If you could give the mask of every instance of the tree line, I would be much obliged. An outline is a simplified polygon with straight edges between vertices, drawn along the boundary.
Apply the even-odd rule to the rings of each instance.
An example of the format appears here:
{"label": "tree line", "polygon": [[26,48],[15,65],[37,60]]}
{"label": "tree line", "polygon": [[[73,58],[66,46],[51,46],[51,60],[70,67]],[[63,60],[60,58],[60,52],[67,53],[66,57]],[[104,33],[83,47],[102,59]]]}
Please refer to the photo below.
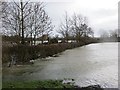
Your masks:
{"label": "tree line", "polygon": [[[53,30],[54,29],[54,25],[52,23],[51,19],[45,10],[45,7],[43,2],[32,2],[28,1],[24,2],[21,0],[18,2],[14,2],[16,1],[10,2],[2,2],[2,24],[3,30],[2,34],[8,36],[16,36],[20,38],[21,44],[25,44],[25,38],[30,38],[31,44],[31,45],[34,44],[34,46],[38,37],[42,37],[41,38],[43,44],[43,36],[45,35],[50,36],[50,34]],[[70,38],[75,40],[78,42],[80,42],[81,38],[86,37],[93,37],[94,35],[94,33],[91,27],[89,27],[87,18],[79,14],[75,14],[74,12],[74,15],[70,17],[68,15],[66,11],[64,18],[64,21],[62,22],[61,23],[58,30],[56,31],[60,34],[61,34],[65,41],[66,41],[67,43]]]}
{"label": "tree line", "polygon": [[81,38],[84,37],[93,37],[94,35],[94,33],[91,27],[89,27],[87,18],[79,14],[74,13],[72,17],[69,17],[67,13],[66,11],[64,18],[64,22],[61,22],[60,27],[58,31],[64,38],[68,43],[69,38],[73,37],[71,38],[73,38],[78,42],[80,42]]}
{"label": "tree line", "polygon": [[119,34],[118,29],[114,29],[116,30],[101,30],[100,34],[100,38],[102,42],[106,42],[104,41],[109,42],[116,42],[120,41],[120,37]]}

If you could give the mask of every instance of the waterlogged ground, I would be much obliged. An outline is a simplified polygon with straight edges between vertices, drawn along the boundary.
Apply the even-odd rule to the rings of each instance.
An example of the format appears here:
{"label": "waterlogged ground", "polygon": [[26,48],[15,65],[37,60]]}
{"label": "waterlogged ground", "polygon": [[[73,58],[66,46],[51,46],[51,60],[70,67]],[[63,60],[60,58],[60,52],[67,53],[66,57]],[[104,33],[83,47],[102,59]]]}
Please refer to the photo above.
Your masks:
{"label": "waterlogged ground", "polygon": [[118,88],[118,43],[99,43],[95,44],[92,44],[85,46],[73,49],[67,50],[59,55],[59,57],[51,57],[44,59],[38,59],[35,63],[34,65],[20,66],[14,66],[8,69],[4,68],[3,69],[3,81],[18,81],[35,80],[39,80],[54,79],[58,79],[71,78],[75,79],[75,83],[80,86],[85,86],[98,84],[105,88]]}

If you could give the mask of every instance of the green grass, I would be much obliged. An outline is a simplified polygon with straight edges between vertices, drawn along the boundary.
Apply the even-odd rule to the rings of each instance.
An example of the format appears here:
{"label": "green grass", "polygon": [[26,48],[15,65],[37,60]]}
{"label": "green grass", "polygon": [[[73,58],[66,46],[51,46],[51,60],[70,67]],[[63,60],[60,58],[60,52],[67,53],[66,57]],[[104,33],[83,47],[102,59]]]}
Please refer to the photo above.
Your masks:
{"label": "green grass", "polygon": [[17,82],[3,82],[3,87],[2,86],[3,90],[4,90],[4,88],[74,88],[74,85],[68,84],[64,84],[63,85],[62,80],[46,80],[44,81],[31,81]]}

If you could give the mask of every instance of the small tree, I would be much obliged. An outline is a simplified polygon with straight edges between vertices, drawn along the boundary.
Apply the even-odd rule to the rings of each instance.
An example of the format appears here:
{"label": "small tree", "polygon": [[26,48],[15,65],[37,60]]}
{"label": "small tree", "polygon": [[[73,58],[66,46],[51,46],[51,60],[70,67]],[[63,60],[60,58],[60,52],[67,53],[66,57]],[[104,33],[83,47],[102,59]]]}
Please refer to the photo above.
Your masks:
{"label": "small tree", "polygon": [[66,41],[68,42],[68,41],[70,34],[71,27],[70,18],[69,19],[68,15],[66,11],[64,19],[64,22],[65,23],[61,22],[60,28],[58,32],[59,33],[63,36]]}
{"label": "small tree", "polygon": [[84,16],[78,14],[77,16],[74,12],[74,15],[72,16],[71,23],[71,28],[73,37],[75,37],[77,42],[80,42],[81,38],[85,37],[83,38],[91,36],[93,37],[94,35],[94,33],[91,27],[88,26],[88,21],[86,17],[82,17]]}

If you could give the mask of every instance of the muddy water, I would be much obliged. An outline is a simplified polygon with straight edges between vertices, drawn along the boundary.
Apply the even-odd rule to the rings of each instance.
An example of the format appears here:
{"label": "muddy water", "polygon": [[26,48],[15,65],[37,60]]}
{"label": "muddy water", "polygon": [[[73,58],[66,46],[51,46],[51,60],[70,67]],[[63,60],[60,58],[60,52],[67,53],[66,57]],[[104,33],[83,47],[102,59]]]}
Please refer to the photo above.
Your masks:
{"label": "muddy water", "polygon": [[[16,68],[22,71],[19,72],[19,74],[12,74],[14,73],[8,74],[3,76],[3,81],[16,80],[39,80],[54,79],[58,79],[71,78],[75,79],[75,83],[78,85],[83,86],[93,85],[98,84],[105,88],[117,88],[118,86],[118,43],[99,43],[95,44],[92,44],[77,48],[73,49],[67,50],[59,55],[59,57],[53,57],[40,60],[40,59],[36,61],[34,65],[29,66],[21,66]],[[12,69],[14,69],[13,67]]]}

